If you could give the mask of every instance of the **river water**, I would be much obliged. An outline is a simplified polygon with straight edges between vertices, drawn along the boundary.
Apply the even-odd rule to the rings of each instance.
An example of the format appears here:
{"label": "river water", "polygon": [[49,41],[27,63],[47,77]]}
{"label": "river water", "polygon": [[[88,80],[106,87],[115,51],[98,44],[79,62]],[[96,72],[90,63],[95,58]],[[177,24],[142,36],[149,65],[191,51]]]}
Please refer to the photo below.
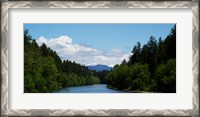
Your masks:
{"label": "river water", "polygon": [[97,85],[84,86],[68,87],[61,89],[58,90],[53,93],[125,93],[127,92],[116,90],[115,90],[107,88],[107,85],[105,84],[95,84]]}

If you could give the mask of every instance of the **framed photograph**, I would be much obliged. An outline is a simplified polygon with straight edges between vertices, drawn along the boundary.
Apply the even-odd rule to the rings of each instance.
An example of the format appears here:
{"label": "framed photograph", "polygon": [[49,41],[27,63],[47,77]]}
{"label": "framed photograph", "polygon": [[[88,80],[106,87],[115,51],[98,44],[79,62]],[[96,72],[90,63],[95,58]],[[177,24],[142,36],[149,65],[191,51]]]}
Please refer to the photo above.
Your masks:
{"label": "framed photograph", "polygon": [[145,1],[141,2],[137,1],[86,1],[82,2],[70,1],[46,1],[40,2],[34,1],[2,2],[1,17],[1,74],[2,78],[1,89],[1,115],[6,116],[74,116],[78,115],[89,116],[175,116],[199,116],[199,14],[199,2],[195,1],[159,1],[161,2]]}

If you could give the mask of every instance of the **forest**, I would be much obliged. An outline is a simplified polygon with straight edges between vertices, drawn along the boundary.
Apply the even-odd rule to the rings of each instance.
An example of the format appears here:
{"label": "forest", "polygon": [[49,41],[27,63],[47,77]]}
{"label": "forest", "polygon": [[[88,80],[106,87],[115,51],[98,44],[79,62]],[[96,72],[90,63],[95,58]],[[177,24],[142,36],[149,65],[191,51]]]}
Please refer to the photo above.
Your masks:
{"label": "forest", "polygon": [[62,61],[55,51],[54,51],[43,43],[40,47],[36,42],[29,33],[27,29],[24,30],[24,93],[45,93],[52,92],[55,90],[73,86],[80,86],[96,84],[107,84],[107,87],[112,89],[128,91],[129,92],[153,92],[172,93],[176,93],[176,25],[173,26],[168,36],[164,39],[159,38],[157,41],[154,36],[150,37],[148,42],[142,46],[140,42],[137,42],[133,48],[132,53],[128,61],[124,60],[119,65],[115,65],[111,71],[107,71],[105,70],[101,71],[89,70],[87,66],[74,62],[76,61],[64,60]]}
{"label": "forest", "polygon": [[175,93],[176,91],[176,25],[174,25],[171,30],[168,36],[164,39],[159,38],[157,42],[154,36],[151,36],[148,42],[142,46],[140,42],[136,42],[138,43],[133,47],[132,54],[127,62],[124,59],[120,65],[115,65],[111,72],[107,75],[106,79],[108,87],[110,88],[129,91],[134,92],[156,92],[171,93]]}
{"label": "forest", "polygon": [[54,51],[43,43],[40,47],[36,42],[36,41],[32,38],[27,29],[24,32],[24,92],[27,93],[42,93],[51,92],[57,89],[60,89],[65,87],[86,85],[99,84],[100,82],[99,78],[92,75],[92,73],[86,66],[78,64],[78,63],[66,60],[62,61],[55,51]]}

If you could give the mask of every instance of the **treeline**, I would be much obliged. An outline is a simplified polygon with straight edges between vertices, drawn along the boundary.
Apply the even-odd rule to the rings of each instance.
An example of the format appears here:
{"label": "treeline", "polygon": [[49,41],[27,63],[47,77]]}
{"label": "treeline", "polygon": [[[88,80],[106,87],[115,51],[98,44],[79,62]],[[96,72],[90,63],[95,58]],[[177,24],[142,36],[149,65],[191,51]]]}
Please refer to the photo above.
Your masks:
{"label": "treeline", "polygon": [[171,30],[168,36],[163,40],[159,37],[158,41],[154,38],[156,37],[151,36],[149,41],[141,47],[141,46],[140,42],[136,42],[138,43],[133,47],[132,54],[129,59],[129,61],[122,61],[121,65],[116,65],[108,75],[106,79],[107,79],[107,81],[108,87],[116,89],[125,90],[135,92],[168,92],[172,93],[176,92],[176,25],[174,25]]}
{"label": "treeline", "polygon": [[38,93],[51,92],[57,89],[58,89],[70,86],[73,86],[88,85],[101,83],[100,82],[99,78],[93,76],[91,72],[89,71],[87,67],[67,60],[62,62],[62,61],[55,51],[54,51],[49,48],[44,44],[43,43],[40,47],[35,41],[28,32],[28,30],[25,30],[24,33],[24,92],[27,93]]}
{"label": "treeline", "polygon": [[92,69],[92,73],[96,78],[97,76],[100,80],[101,84],[107,84],[106,79],[107,74],[108,75],[110,71],[106,70],[99,71],[93,70]]}

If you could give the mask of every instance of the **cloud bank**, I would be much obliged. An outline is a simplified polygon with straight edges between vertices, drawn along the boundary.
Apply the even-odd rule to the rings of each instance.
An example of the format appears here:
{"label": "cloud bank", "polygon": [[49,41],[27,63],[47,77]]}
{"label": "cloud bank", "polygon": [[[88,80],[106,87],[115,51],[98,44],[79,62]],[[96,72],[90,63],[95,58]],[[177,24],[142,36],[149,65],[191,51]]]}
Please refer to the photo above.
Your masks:
{"label": "cloud bank", "polygon": [[107,65],[111,67],[112,67],[117,64],[119,64],[124,60],[122,59],[128,60],[130,53],[126,53],[121,50],[117,48],[114,48],[110,51],[105,51],[88,46],[87,45],[75,44],[72,43],[72,39],[68,36],[61,36],[57,38],[53,38],[49,39],[46,38],[41,36],[36,41],[40,47],[41,44],[44,43],[49,47],[55,51],[56,51],[59,56],[60,56],[62,60],[69,60],[74,61],[81,64],[88,65],[96,65],[98,64]]}

